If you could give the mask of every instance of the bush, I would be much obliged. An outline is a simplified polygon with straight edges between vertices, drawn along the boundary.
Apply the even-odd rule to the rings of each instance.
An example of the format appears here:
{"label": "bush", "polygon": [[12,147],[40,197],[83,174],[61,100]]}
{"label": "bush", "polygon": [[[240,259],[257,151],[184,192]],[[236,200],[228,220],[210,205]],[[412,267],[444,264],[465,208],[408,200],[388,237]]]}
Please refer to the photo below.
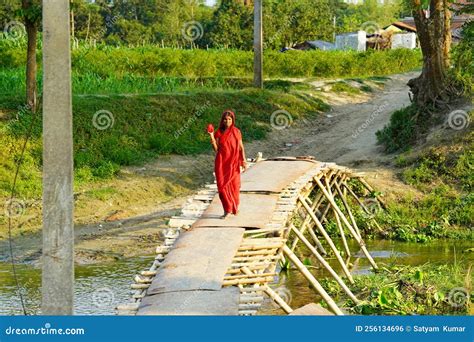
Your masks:
{"label": "bush", "polygon": [[397,151],[406,151],[415,142],[417,135],[416,127],[417,128],[415,116],[416,116],[418,112],[416,106],[412,105],[396,111],[391,116],[389,124],[385,126],[382,130],[376,132],[377,140],[379,144],[383,144],[385,146],[385,150],[390,153]]}

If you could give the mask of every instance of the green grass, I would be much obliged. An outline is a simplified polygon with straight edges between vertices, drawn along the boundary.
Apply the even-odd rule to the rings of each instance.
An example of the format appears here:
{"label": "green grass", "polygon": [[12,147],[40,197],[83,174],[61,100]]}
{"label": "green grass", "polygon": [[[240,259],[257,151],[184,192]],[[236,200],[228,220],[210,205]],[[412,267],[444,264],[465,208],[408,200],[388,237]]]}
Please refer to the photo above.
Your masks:
{"label": "green grass", "polygon": [[341,81],[334,83],[331,87],[331,91],[338,93],[342,93],[341,92],[349,94],[360,94],[361,92],[361,90],[357,87],[352,86],[343,81]]}
{"label": "green grass", "polygon": [[377,141],[384,146],[386,152],[390,153],[399,151],[402,152],[408,150],[415,143],[417,136],[417,121],[415,118],[418,110],[414,104],[396,111],[392,115],[389,123],[381,130],[376,132]]}
{"label": "green grass", "polygon": [[[88,182],[113,176],[119,172],[121,166],[141,164],[153,158],[168,154],[196,154],[210,151],[209,137],[205,131],[207,123],[217,124],[222,112],[226,107],[236,111],[237,125],[242,131],[245,142],[264,138],[271,129],[270,117],[273,112],[279,109],[287,110],[295,120],[304,117],[311,117],[329,108],[320,99],[292,91],[288,93],[274,90],[265,90],[243,89],[243,90],[203,92],[196,91],[182,94],[168,94],[125,96],[75,96],[73,101],[74,157],[76,182]],[[19,120],[11,118],[0,124],[1,133],[0,141],[2,145],[0,167],[0,196],[6,196],[11,188],[14,167],[19,157],[19,148],[32,122],[33,134],[29,143],[18,180],[18,197],[35,198],[40,197],[41,189],[40,171],[42,150],[41,141],[42,124],[40,112],[35,116],[28,112],[15,110],[21,103],[21,97],[0,97],[0,107],[9,112],[13,118],[18,112]],[[113,125],[104,130],[97,129],[93,122],[94,114],[100,111],[108,111],[113,118]]]}
{"label": "green grass", "polygon": [[[184,50],[167,48],[163,49],[156,46],[147,46],[134,48],[105,46],[100,45],[96,48],[84,47],[73,50],[72,55],[72,69],[80,75],[85,75],[89,73],[95,77],[105,78],[113,76],[120,77],[127,75],[154,77],[187,77],[191,78],[214,77],[251,77],[253,72],[253,53],[249,51],[229,50]],[[395,50],[358,52],[352,51],[290,51],[283,53],[275,51],[266,51],[264,58],[265,77],[315,77],[322,78],[345,77],[380,76],[409,71],[419,67],[421,62],[421,54],[419,50],[397,49]],[[0,69],[12,69],[24,67],[26,59],[24,46],[5,46],[0,40]],[[41,62],[42,54],[39,48],[38,53],[38,62]]]}
{"label": "green grass", "polygon": [[109,200],[113,195],[117,193],[117,190],[111,187],[103,187],[105,188],[94,189],[90,190],[85,193],[85,195],[91,197],[89,198],[97,199],[103,201]]}
{"label": "green grass", "polygon": [[389,203],[388,211],[379,213],[377,220],[385,227],[387,236],[395,240],[424,242],[432,239],[448,237],[462,239],[474,239],[474,197],[473,193],[474,183],[474,132],[471,127],[464,132],[447,136],[415,157],[410,158],[408,153],[397,158],[397,165],[401,166],[400,173],[401,180],[419,190],[421,195],[407,195]]}

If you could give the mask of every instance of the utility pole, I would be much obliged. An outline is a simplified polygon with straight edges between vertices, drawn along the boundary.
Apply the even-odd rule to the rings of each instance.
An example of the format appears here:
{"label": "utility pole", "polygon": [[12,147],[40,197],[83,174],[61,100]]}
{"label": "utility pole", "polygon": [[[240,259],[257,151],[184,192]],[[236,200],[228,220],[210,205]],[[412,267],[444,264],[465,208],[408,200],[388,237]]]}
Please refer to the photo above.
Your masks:
{"label": "utility pole", "polygon": [[263,88],[263,47],[262,8],[262,0],[255,0],[254,3],[254,86],[258,88]]}
{"label": "utility pole", "polygon": [[72,131],[71,76],[70,37],[70,23],[69,0],[43,0],[43,155],[43,244],[42,267],[42,315],[73,315],[74,281],[74,239],[73,216],[73,154]]}

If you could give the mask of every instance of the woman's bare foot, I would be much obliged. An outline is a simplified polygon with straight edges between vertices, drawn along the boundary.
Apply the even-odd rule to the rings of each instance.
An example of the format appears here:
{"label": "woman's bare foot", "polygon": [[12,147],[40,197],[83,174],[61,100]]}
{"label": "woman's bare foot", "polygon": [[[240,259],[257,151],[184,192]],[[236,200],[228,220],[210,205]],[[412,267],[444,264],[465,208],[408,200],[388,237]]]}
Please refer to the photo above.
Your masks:
{"label": "woman's bare foot", "polygon": [[223,219],[227,219],[230,215],[231,217],[231,213],[226,213],[220,217]]}

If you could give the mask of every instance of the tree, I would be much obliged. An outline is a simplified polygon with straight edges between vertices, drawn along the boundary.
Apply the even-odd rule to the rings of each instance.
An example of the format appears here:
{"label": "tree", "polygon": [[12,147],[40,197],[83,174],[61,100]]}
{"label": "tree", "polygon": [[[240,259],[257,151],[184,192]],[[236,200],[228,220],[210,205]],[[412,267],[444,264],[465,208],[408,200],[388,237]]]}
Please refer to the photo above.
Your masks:
{"label": "tree", "polygon": [[110,15],[105,14],[105,20],[101,13],[101,6],[96,3],[88,3],[84,0],[76,0],[71,3],[71,10],[74,14],[71,19],[73,20],[72,24],[74,28],[74,33],[72,33],[73,38],[86,40],[93,39],[102,39],[106,33],[111,21]]}
{"label": "tree", "polygon": [[448,103],[456,92],[456,84],[449,75],[451,38],[451,19],[450,4],[449,0],[412,0],[413,13],[423,57],[423,67],[420,76],[409,81],[408,84],[413,95],[412,102],[421,107],[437,107],[441,104]]}
{"label": "tree", "polygon": [[377,0],[366,0],[361,4],[349,4],[332,0],[331,3],[336,19],[336,29],[337,33],[342,33],[360,30],[376,31],[393,22],[403,15],[403,4],[401,0],[389,1],[385,1],[381,3]]}
{"label": "tree", "polygon": [[19,11],[20,16],[23,18],[27,36],[27,51],[26,74],[26,103],[32,112],[36,112],[37,108],[37,84],[36,80],[37,72],[36,50],[37,42],[38,28],[41,18],[41,5],[40,0],[22,0],[22,5]]}
{"label": "tree", "polygon": [[223,47],[236,48],[248,50],[252,49],[253,35],[253,8],[246,7],[242,2],[233,0],[222,0],[219,6],[215,12],[212,19],[212,23],[209,28],[209,42],[215,47]]}

